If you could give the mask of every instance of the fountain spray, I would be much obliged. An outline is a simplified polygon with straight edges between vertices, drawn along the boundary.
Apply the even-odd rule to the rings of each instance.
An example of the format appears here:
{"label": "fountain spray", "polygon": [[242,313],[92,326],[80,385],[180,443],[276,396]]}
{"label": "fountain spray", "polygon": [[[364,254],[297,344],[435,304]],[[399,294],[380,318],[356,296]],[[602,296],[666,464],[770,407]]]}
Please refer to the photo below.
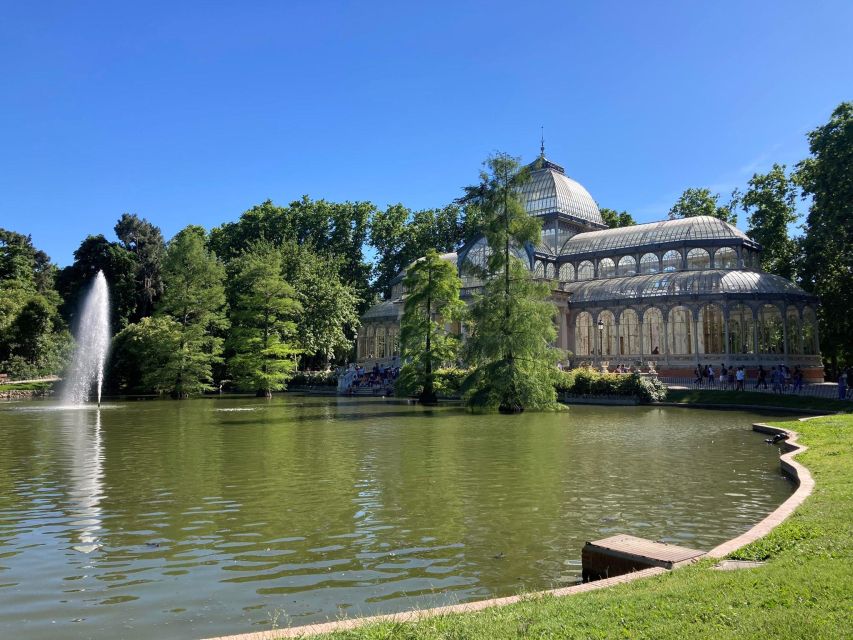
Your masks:
{"label": "fountain spray", "polygon": [[110,342],[109,327],[109,295],[107,283],[102,271],[99,271],[84,300],[76,335],[76,347],[73,360],[66,379],[66,383],[62,398],[64,404],[80,405],[88,400],[93,385],[97,386],[97,403],[100,408],[105,361]]}

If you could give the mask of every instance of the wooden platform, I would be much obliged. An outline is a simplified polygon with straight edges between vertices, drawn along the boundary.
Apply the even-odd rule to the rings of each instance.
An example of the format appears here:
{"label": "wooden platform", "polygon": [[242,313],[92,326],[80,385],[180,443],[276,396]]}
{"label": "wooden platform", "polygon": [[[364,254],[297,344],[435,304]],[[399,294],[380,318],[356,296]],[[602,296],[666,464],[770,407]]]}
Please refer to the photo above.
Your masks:
{"label": "wooden platform", "polygon": [[582,551],[582,572],[584,582],[617,576],[648,568],[657,567],[669,569],[693,562],[703,556],[705,552],[669,544],[661,543],[625,534],[620,534],[608,538],[586,543]]}

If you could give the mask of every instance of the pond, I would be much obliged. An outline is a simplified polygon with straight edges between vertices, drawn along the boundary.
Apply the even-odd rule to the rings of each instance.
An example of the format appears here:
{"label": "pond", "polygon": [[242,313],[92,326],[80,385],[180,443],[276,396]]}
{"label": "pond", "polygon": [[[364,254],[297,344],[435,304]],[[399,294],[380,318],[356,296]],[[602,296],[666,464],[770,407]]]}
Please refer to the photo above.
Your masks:
{"label": "pond", "polygon": [[568,585],[579,580],[582,543],[621,532],[706,550],[748,529],[786,499],[794,488],[780,473],[777,450],[749,429],[757,414],[668,408],[577,406],[558,414],[471,415],[458,408],[427,409],[393,401],[290,396],[271,399],[235,398],[114,403],[100,409],[60,410],[44,402],[0,404],[0,638],[196,638],[451,603]]}

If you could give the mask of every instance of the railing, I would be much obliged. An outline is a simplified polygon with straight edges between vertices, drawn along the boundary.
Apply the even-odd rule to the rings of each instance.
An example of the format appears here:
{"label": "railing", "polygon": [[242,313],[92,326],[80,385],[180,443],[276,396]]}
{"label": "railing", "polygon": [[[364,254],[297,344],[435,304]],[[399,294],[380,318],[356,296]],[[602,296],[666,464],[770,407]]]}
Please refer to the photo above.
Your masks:
{"label": "railing", "polygon": [[[783,395],[800,395],[833,399],[838,399],[838,386],[834,383],[804,383],[801,389],[795,392],[793,388],[793,383],[789,382],[783,389]],[[668,386],[673,385],[683,386],[693,389],[726,390],[734,391],[736,383],[729,384],[715,379],[710,385],[707,378],[703,378],[702,384],[697,383],[695,376],[685,377],[679,377],[666,376],[658,378]],[[768,374],[766,389],[763,383],[759,388],[757,381],[754,377],[744,381],[744,390],[750,392],[772,394],[777,393],[774,389]],[[846,400],[853,401],[849,388]]]}

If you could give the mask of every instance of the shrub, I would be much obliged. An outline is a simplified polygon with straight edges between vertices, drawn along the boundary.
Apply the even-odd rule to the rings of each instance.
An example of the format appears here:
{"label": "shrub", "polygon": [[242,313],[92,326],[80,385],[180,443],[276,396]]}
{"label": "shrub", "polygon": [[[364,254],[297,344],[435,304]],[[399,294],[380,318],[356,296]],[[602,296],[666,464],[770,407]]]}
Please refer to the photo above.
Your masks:
{"label": "shrub", "polygon": [[566,372],[559,372],[555,379],[555,387],[558,392],[574,395],[615,396],[625,396],[636,397],[643,403],[662,401],[666,398],[666,388],[657,378],[642,376],[638,374],[622,374],[600,373],[588,368],[582,368]]}
{"label": "shrub", "polygon": [[307,386],[311,387],[318,386],[337,386],[337,375],[335,371],[296,371],[288,383],[288,387],[303,386]]}

